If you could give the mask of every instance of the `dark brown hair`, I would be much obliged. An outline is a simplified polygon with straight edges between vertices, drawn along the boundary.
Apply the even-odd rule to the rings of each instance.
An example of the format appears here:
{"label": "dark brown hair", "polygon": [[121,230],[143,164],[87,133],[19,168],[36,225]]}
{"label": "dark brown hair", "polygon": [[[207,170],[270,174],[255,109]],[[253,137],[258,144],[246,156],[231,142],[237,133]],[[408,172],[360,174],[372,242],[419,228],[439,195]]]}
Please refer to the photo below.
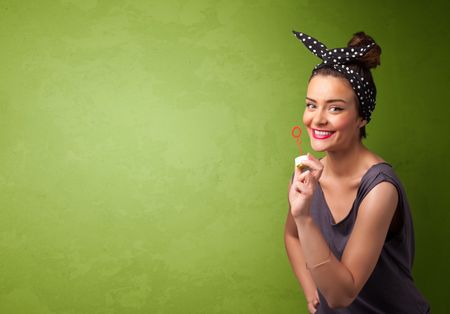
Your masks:
{"label": "dark brown hair", "polygon": [[[347,47],[355,47],[367,45],[372,43],[376,43],[366,54],[355,61],[346,65],[361,76],[365,79],[364,80],[373,84],[375,92],[376,94],[376,87],[370,69],[375,68],[380,64],[381,47],[374,41],[372,37],[362,32],[356,32],[347,44]],[[316,75],[339,77],[347,79],[344,74],[339,72],[330,66],[324,66],[313,72],[309,79],[310,80]],[[360,128],[360,138],[366,138],[366,133],[365,126]],[[357,107],[359,116],[361,116],[361,109],[358,101]],[[358,98],[355,93],[356,100]]]}

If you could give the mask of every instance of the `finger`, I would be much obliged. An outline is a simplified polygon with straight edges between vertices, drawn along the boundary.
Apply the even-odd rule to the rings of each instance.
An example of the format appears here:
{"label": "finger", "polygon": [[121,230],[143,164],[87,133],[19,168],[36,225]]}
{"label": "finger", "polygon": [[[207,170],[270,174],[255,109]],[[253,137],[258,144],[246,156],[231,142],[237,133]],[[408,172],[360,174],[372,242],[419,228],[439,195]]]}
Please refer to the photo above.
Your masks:
{"label": "finger", "polygon": [[305,196],[312,195],[314,192],[314,186],[313,182],[315,182],[316,181],[312,175],[310,177],[305,178],[305,180],[295,182],[295,191],[300,194]]}
{"label": "finger", "polygon": [[306,194],[311,190],[310,180],[309,182],[307,178],[306,178],[301,181],[297,181],[296,184],[296,189],[299,193]]}
{"label": "finger", "polygon": [[297,169],[296,171],[295,178],[295,182],[299,182],[303,181],[304,177],[305,178],[304,174]]}
{"label": "finger", "polygon": [[308,312],[312,314],[316,312],[316,308],[310,303],[308,303]]}
{"label": "finger", "polygon": [[315,292],[315,296],[318,304],[319,303],[320,303],[319,299],[320,301],[317,289]]}
{"label": "finger", "polygon": [[317,180],[321,177],[323,169],[323,165],[319,162],[311,161],[312,160],[307,160],[303,162],[302,162],[312,173]]}
{"label": "finger", "polygon": [[305,188],[305,184],[303,182],[297,181],[295,185],[295,189],[297,193],[304,194],[306,190]]}
{"label": "finger", "polygon": [[302,160],[302,163],[306,165],[310,166],[314,168],[323,168],[323,165],[321,161],[317,158],[312,155],[313,154],[308,153],[307,155],[307,159]]}
{"label": "finger", "polygon": [[294,165],[294,168],[295,174],[301,174],[302,172],[299,166],[298,165]]}
{"label": "finger", "polygon": [[314,160],[312,161],[320,162],[320,160],[313,155],[309,153],[307,153],[307,156],[309,160]]}
{"label": "finger", "polygon": [[299,182],[303,183],[307,185],[310,185],[311,183],[315,183],[315,181],[317,181],[315,177],[310,170],[308,170],[302,173],[302,174],[298,176],[298,178],[297,182]]}
{"label": "finger", "polygon": [[310,171],[309,170],[302,172],[301,171],[297,169],[296,171],[297,171],[295,176],[294,177],[294,182],[304,182],[305,178]]}
{"label": "finger", "polygon": [[298,179],[295,181],[303,182],[308,173],[311,173],[309,172],[311,171],[307,170],[303,172],[301,172],[298,170],[299,172],[296,179]]}
{"label": "finger", "polygon": [[302,161],[302,164],[310,168],[310,169],[317,170],[321,170],[323,167],[322,163],[318,160],[312,160],[308,159],[307,161],[306,159]]}

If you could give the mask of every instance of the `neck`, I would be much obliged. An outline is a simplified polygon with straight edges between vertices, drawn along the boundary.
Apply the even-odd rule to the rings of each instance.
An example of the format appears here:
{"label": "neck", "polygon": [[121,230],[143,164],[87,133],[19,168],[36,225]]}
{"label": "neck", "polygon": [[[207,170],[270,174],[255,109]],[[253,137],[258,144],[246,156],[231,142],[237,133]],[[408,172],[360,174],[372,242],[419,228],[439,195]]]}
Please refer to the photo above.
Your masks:
{"label": "neck", "polygon": [[356,145],[352,145],[349,149],[346,150],[327,152],[324,162],[324,172],[325,176],[330,176],[335,177],[346,178],[353,177],[358,174],[360,163],[360,161],[364,159],[363,156],[367,154],[368,150],[361,142]]}

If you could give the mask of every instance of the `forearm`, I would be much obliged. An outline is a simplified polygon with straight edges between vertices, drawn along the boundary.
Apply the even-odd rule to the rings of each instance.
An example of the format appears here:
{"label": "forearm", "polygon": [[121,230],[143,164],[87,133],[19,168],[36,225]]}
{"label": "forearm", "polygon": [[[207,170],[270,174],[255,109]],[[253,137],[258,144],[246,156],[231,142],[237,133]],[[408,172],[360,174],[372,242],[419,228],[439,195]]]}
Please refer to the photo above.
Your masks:
{"label": "forearm", "polygon": [[[309,272],[315,284],[327,301],[328,305],[333,308],[346,306],[354,300],[355,290],[355,286],[352,274],[334,255],[330,250],[321,232],[310,216],[295,219],[305,263],[309,266]],[[318,267],[313,267],[327,260],[330,261]]]}
{"label": "forearm", "polygon": [[290,235],[285,235],[285,245],[289,261],[291,265],[292,269],[302,288],[306,299],[309,303],[314,297],[317,289],[312,277],[310,273],[306,268],[306,266],[302,250],[299,239]]}

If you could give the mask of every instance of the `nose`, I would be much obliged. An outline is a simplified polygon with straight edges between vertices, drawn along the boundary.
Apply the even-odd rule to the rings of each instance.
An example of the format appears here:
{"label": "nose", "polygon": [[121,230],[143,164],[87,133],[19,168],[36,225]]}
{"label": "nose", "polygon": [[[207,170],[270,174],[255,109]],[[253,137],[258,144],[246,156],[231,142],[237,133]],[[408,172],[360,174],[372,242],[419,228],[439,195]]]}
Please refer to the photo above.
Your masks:
{"label": "nose", "polygon": [[325,113],[323,109],[320,109],[315,112],[313,119],[313,125],[317,126],[321,126],[326,125],[328,121],[327,122],[326,111]]}

